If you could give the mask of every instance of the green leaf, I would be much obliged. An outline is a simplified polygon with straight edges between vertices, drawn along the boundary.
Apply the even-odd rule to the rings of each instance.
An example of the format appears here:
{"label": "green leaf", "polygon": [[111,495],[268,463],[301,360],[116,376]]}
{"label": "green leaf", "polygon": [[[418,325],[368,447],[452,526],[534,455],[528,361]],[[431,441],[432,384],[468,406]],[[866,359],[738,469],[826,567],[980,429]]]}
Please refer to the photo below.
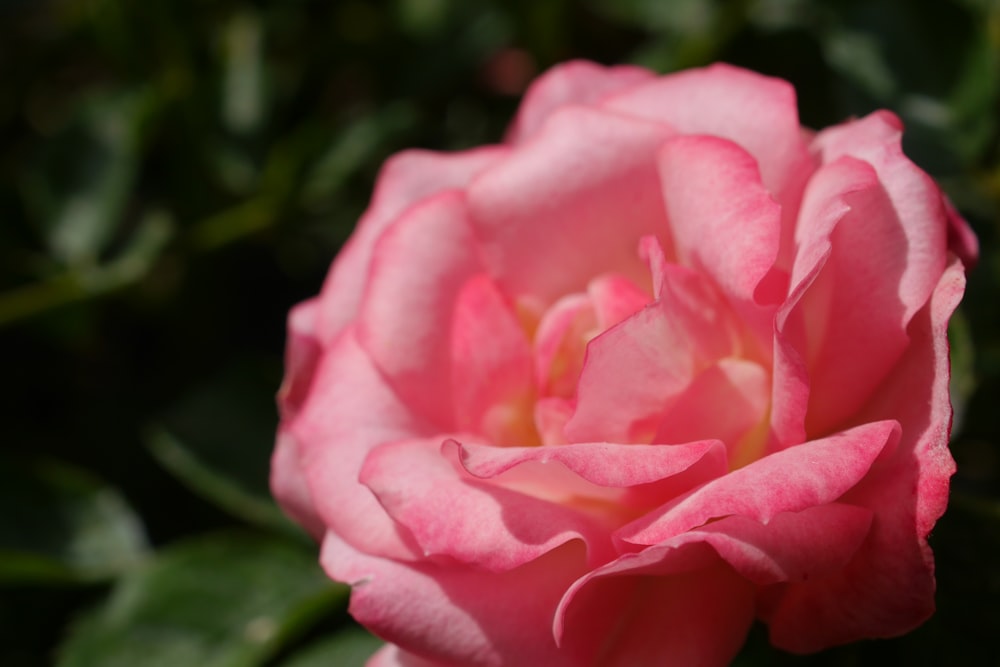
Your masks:
{"label": "green leaf", "polygon": [[859,31],[842,28],[829,31],[822,41],[825,57],[831,68],[838,72],[854,83],[881,104],[887,104],[897,92],[892,70],[887,63],[877,36]]}
{"label": "green leaf", "polygon": [[158,461],[200,495],[241,519],[263,526],[288,531],[297,531],[281,512],[271,497],[269,486],[269,470],[278,418],[274,398],[279,382],[278,377],[248,365],[234,367],[191,393],[168,411],[161,422],[149,430],[147,444]]}
{"label": "green leaf", "polygon": [[296,653],[288,660],[281,663],[279,667],[363,667],[368,659],[384,644],[382,640],[361,629],[351,628],[340,632],[334,636],[317,642]]}
{"label": "green leaf", "polygon": [[63,464],[47,463],[27,464],[5,458],[0,460],[0,582],[70,583],[98,580],[116,575],[136,565],[146,553],[147,545],[141,521],[115,491],[84,472]]}
{"label": "green leaf", "polygon": [[233,16],[223,27],[222,44],[224,67],[224,76],[222,84],[222,117],[226,125],[231,131],[242,134],[250,133],[258,129],[264,119],[266,98],[264,76],[263,44],[264,40],[263,29],[259,16],[253,12],[244,10]]}
{"label": "green leaf", "polygon": [[106,601],[77,622],[66,642],[59,648],[59,667],[253,667],[274,655],[287,641],[308,629],[320,617],[344,602],[348,590],[329,581],[316,563],[314,553],[287,541],[245,534],[225,534],[174,545],[120,580]]}
{"label": "green leaf", "polygon": [[306,175],[301,194],[302,201],[307,207],[315,208],[345,187],[350,176],[358,170],[359,166],[373,162],[391,143],[392,138],[412,127],[416,121],[414,110],[406,102],[397,102],[354,120],[341,131],[319,157]]}
{"label": "green leaf", "polygon": [[115,235],[122,220],[122,214],[138,170],[145,127],[156,105],[156,95],[148,89],[139,89],[96,96],[83,105],[77,118],[64,130],[47,143],[41,157],[40,169],[31,170],[24,184],[25,196],[44,229],[50,250],[60,262],[71,265],[93,264]]}

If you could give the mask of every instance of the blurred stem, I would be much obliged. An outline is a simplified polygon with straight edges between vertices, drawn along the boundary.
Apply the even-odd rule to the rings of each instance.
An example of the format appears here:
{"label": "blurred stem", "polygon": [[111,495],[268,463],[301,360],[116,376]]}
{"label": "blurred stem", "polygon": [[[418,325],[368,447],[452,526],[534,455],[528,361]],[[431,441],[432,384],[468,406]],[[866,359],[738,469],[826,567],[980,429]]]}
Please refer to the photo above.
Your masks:
{"label": "blurred stem", "polygon": [[[139,282],[147,276],[175,234],[175,228],[167,213],[158,211],[149,214],[141,223],[132,241],[120,257],[104,265],[71,266],[63,272],[40,281],[0,293],[0,327],[70,304],[124,289]],[[313,137],[307,129],[274,148],[261,178],[260,194],[192,224],[184,236],[195,251],[209,252],[241,240],[272,225],[293,193],[302,162],[302,145]]]}
{"label": "blurred stem", "polygon": [[36,315],[48,310],[90,297],[93,293],[88,291],[72,272],[53,277],[46,281],[28,285],[10,290],[0,295],[0,326]]}
{"label": "blurred stem", "polygon": [[145,276],[173,235],[173,225],[168,215],[161,211],[153,211],[144,218],[127,249],[115,261],[99,266],[76,266],[40,282],[19,287],[0,294],[0,327],[61,306],[116,291],[137,282]]}
{"label": "blurred stem", "polygon": [[287,141],[276,146],[269,157],[262,175],[259,194],[230,208],[195,223],[188,234],[192,246],[197,250],[210,251],[242,239],[270,226],[276,219],[295,189],[303,158],[302,144],[312,136],[307,128]]}

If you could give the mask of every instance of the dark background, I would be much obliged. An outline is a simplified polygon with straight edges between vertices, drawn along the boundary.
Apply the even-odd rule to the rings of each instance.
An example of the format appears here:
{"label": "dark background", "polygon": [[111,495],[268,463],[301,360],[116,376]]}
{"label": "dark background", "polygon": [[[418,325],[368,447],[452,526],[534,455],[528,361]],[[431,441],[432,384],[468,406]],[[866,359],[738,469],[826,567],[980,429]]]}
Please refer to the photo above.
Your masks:
{"label": "dark background", "polygon": [[380,162],[403,147],[455,149],[499,141],[528,80],[557,62],[572,58],[639,63],[662,72],[723,60],[789,79],[798,90],[802,122],[816,129],[884,106],[906,122],[906,152],[940,182],[980,236],[983,253],[952,331],[956,396],[963,416],[952,447],[960,465],[950,510],[931,536],[938,562],[939,612],[924,627],[901,639],[862,643],[802,659],[772,652],[758,627],[737,665],[1000,665],[1000,426],[996,414],[1000,389],[997,226],[1000,221],[1000,4],[990,0],[874,1],[446,0],[241,2],[216,0],[0,0],[0,665],[215,667],[357,665],[376,645],[345,618],[345,591],[328,583],[315,565],[315,547],[279,516],[265,489],[287,309],[317,291],[331,259],[365,206]]}

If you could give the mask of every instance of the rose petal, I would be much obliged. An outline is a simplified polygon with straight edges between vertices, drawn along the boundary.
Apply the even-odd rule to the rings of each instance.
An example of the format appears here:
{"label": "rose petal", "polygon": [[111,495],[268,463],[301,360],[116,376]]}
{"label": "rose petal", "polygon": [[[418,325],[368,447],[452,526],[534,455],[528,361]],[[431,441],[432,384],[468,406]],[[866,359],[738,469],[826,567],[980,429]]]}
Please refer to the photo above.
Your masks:
{"label": "rose petal", "polygon": [[552,633],[555,608],[567,587],[585,571],[581,547],[567,545],[517,569],[501,573],[478,570],[454,564],[439,566],[430,563],[408,564],[372,556],[356,550],[329,532],[323,544],[321,560],[331,577],[353,585],[349,611],[354,618],[375,633],[410,653],[449,665],[497,667],[501,665],[543,665],[555,667],[575,667],[565,652],[558,651]]}
{"label": "rose petal", "polygon": [[949,222],[948,237],[948,248],[959,257],[968,271],[974,268],[978,262],[979,252],[979,241],[969,225],[962,217],[948,198],[944,196],[944,202]]}
{"label": "rose petal", "polygon": [[526,93],[507,137],[508,143],[521,144],[539,129],[556,109],[571,104],[592,104],[612,94],[655,78],[655,74],[643,68],[627,65],[608,67],[585,61],[571,61],[552,68],[533,82]]}
{"label": "rose petal", "polygon": [[577,293],[562,297],[546,311],[536,330],[534,345],[534,362],[538,391],[541,396],[556,396],[570,398],[574,395],[578,378],[582,369],[585,349],[591,334],[597,327],[597,317],[590,295]]}
{"label": "rose petal", "polygon": [[783,512],[796,512],[837,500],[864,477],[879,456],[892,451],[899,437],[899,424],[889,420],[860,426],[824,439],[809,442],[777,452],[709,483],[650,514],[620,529],[616,538],[632,544],[657,544],[714,519],[731,515],[743,515],[764,524]]}
{"label": "rose petal", "polygon": [[752,156],[731,141],[707,136],[684,136],[667,141],[659,156],[660,175],[677,254],[681,262],[711,277],[733,305],[740,317],[757,337],[761,347],[769,348],[774,308],[762,306],[784,298],[784,288],[775,288],[776,284],[785,280],[782,272],[775,269],[781,236],[781,208],[771,197],[761,183],[757,165]]}
{"label": "rose petal", "polygon": [[415,150],[402,152],[387,160],[379,174],[371,203],[348,241],[341,250],[328,275],[322,289],[316,327],[318,337],[324,344],[329,343],[356,316],[367,281],[368,269],[375,244],[388,226],[409,207],[423,199],[447,190],[462,188],[476,175],[508,154],[507,147],[490,146],[452,154]]}
{"label": "rose petal", "polygon": [[895,454],[845,497],[845,501],[870,508],[876,516],[869,538],[846,569],[836,576],[806,582],[775,592],[763,607],[763,617],[769,624],[774,645],[801,654],[866,637],[887,637],[902,634],[922,623],[934,610],[933,558],[925,538],[947,505],[949,479],[955,468],[947,447],[951,412],[948,390],[948,367],[947,322],[964,290],[964,268],[956,258],[943,275],[928,306],[913,319],[909,328],[910,346],[894,371],[859,418],[880,418],[890,413],[900,420],[903,433]]}
{"label": "rose petal", "polygon": [[429,661],[401,650],[399,647],[392,644],[386,644],[371,656],[365,664],[365,667],[441,667],[441,663]]}
{"label": "rose petal", "polygon": [[328,527],[356,546],[372,553],[411,558],[413,552],[396,525],[379,505],[369,490],[357,481],[361,466],[369,451],[380,443],[429,434],[432,430],[423,420],[412,412],[388,386],[349,328],[340,335],[321,360],[309,396],[297,418],[287,426],[291,435],[297,441],[301,468],[305,475],[316,512]]}
{"label": "rose petal", "polygon": [[289,517],[298,522],[318,541],[326,530],[323,520],[316,514],[315,503],[310,492],[305,475],[302,469],[298,442],[287,427],[281,427],[277,435],[276,446],[271,458],[270,477],[270,487],[273,495],[279,502],[283,510]]}
{"label": "rose petal", "polygon": [[718,358],[732,353],[734,346],[731,330],[721,304],[696,273],[671,265],[667,269],[659,300],[598,336],[589,344],[578,386],[576,411],[564,430],[569,442],[605,441],[614,442],[651,442],[664,412],[688,386],[698,372]]}
{"label": "rose petal", "polygon": [[[726,470],[725,448],[719,441],[701,441],[672,446],[635,447],[608,443],[579,443],[569,447],[515,448],[499,448],[468,444],[457,445],[458,462],[472,475],[511,486],[510,472],[518,470],[517,487],[536,496],[561,501],[572,500],[575,496],[596,498],[611,497],[628,506],[648,506],[652,502],[673,497],[724,474]],[[564,468],[571,472],[574,478],[570,478],[558,471]],[[625,491],[609,495],[605,489]]]}
{"label": "rose petal", "polygon": [[689,544],[674,548],[654,547],[636,554],[629,554],[577,581],[564,596],[557,612],[555,631],[561,648],[577,657],[577,664],[596,664],[614,667],[668,664],[722,667],[729,664],[740,648],[754,618],[753,587],[724,564],[710,548],[701,544]]}
{"label": "rose petal", "polygon": [[870,162],[887,194],[905,235],[905,264],[899,282],[899,297],[904,307],[904,324],[926,303],[946,266],[948,216],[940,190],[927,174],[915,166],[902,152],[901,143],[902,124],[896,116],[886,111],[878,111],[864,118],[827,129],[817,134],[812,147],[819,152],[825,164],[846,155]]}
{"label": "rose petal", "polygon": [[319,358],[322,351],[322,346],[316,334],[315,323],[319,305],[317,299],[310,299],[295,306],[288,315],[288,338],[285,357],[285,375],[277,398],[280,412],[283,420],[292,420],[308,394]]}
{"label": "rose petal", "polygon": [[617,324],[637,312],[650,303],[651,299],[648,294],[639,288],[634,282],[623,276],[612,274],[608,274],[597,277],[588,284],[587,293],[593,303],[598,325],[601,330],[605,330]]}
{"label": "rose petal", "polygon": [[[487,276],[480,275],[466,282],[457,298],[451,322],[451,381],[455,389],[455,423],[459,430],[483,434],[494,443],[506,445],[538,444],[531,405],[534,394],[534,373],[531,345],[512,307]],[[437,371],[446,372],[447,365]]]}
{"label": "rose petal", "polygon": [[639,117],[666,123],[685,135],[708,135],[731,140],[751,154],[759,167],[762,183],[782,206],[780,249],[775,262],[783,271],[790,267],[793,248],[794,212],[797,211],[802,189],[814,167],[814,159],[809,154],[800,128],[794,89],[788,82],[725,64],[717,64],[706,68],[689,70],[662,77],[648,84],[637,86],[609,98],[602,106]]}
{"label": "rose petal", "polygon": [[764,453],[772,453],[788,447],[803,443],[806,439],[805,421],[809,403],[810,388],[808,370],[802,356],[793,344],[789,336],[779,330],[779,325],[776,320],[773,344],[773,357],[770,432],[770,439]]}
{"label": "rose petal", "polygon": [[[680,443],[698,440],[715,439],[725,443],[730,453],[730,461],[748,455],[739,448],[744,438],[766,416],[769,405],[769,375],[758,363],[735,358],[723,358],[699,374],[688,387],[666,411],[660,423],[653,441],[659,443]],[[754,456],[743,463],[758,457]]]}
{"label": "rose petal", "polygon": [[[805,273],[815,257],[823,257],[822,266],[786,318],[800,320],[800,336],[806,339],[799,345],[809,370],[811,391],[806,430],[813,435],[830,432],[869,400],[872,391],[901,356],[907,344],[905,308],[898,293],[908,260],[903,226],[870,164],[848,157],[844,157],[822,167],[811,181],[805,197],[799,227],[801,254],[796,261],[795,273]],[[808,267],[799,269],[799,260]]]}
{"label": "rose petal", "polygon": [[710,545],[736,572],[759,586],[783,582],[799,582],[822,577],[838,570],[849,562],[868,535],[874,514],[868,509],[844,504],[832,503],[808,508],[799,512],[777,514],[765,525],[744,516],[730,516],[677,536],[666,543],[672,546],[702,542]]}
{"label": "rose petal", "polygon": [[451,191],[431,197],[412,207],[384,232],[375,246],[364,300],[356,327],[358,339],[406,404],[448,429],[454,420],[451,396],[451,341],[442,332],[442,322],[448,322],[463,284],[480,269],[463,197],[459,192]]}
{"label": "rose petal", "polygon": [[592,277],[611,271],[639,281],[645,272],[634,251],[642,235],[665,234],[667,227],[654,160],[657,146],[672,132],[664,126],[585,108],[568,107],[555,112],[541,130],[509,157],[476,179],[469,188],[469,203],[488,266],[506,292],[516,297],[532,296],[547,304],[564,294],[583,291]]}
{"label": "rose petal", "polygon": [[588,560],[599,562],[609,553],[608,529],[592,516],[571,506],[551,502],[463,474],[442,453],[441,439],[432,439],[383,444],[370,453],[361,471],[360,479],[375,495],[388,514],[411,533],[427,558],[433,560],[443,556],[495,572],[504,572],[521,566],[571,541],[582,540],[588,547]]}

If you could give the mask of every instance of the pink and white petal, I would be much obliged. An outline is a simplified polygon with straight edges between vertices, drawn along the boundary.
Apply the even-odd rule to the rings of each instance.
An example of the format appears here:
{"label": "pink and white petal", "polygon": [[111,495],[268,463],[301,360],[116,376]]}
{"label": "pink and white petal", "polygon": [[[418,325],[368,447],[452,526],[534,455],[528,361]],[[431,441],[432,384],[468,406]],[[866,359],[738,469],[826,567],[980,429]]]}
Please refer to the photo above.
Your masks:
{"label": "pink and white petal", "polygon": [[275,449],[272,455],[270,471],[270,487],[273,495],[287,515],[305,528],[307,532],[317,540],[321,539],[325,531],[324,523],[317,513],[301,463],[299,452],[299,444],[288,428],[279,426]]}
{"label": "pink and white petal", "polygon": [[777,514],[766,525],[744,516],[730,516],[677,536],[666,543],[672,546],[702,542],[708,544],[740,575],[759,586],[785,582],[802,582],[827,576],[847,565],[866,539],[872,524],[873,512],[867,508],[838,503],[832,503],[808,508],[799,512]]}
{"label": "pink and white petal", "polygon": [[704,544],[688,544],[677,547],[654,547],[635,554],[628,554],[577,581],[566,594],[559,606],[555,630],[561,648],[575,656],[578,664],[597,664],[609,667],[669,664],[703,667],[723,667],[729,664],[741,647],[754,617],[754,587],[721,561],[716,553]]}
{"label": "pink and white petal", "polygon": [[919,465],[917,500],[918,533],[922,536],[927,534],[944,511],[948,502],[949,481],[956,468],[948,447],[953,412],[950,400],[950,359],[947,333],[949,319],[963,296],[966,282],[964,268],[959,260],[953,259],[942,276],[928,305],[907,330],[912,343],[893,373],[879,389],[859,418],[877,418],[892,412],[902,425],[905,441],[898,458],[908,458]]}
{"label": "pink and white petal", "polygon": [[979,243],[975,233],[950,201],[948,197],[944,195],[944,202],[949,221],[948,238],[948,246],[951,252],[955,253],[962,261],[967,271],[975,267],[979,257]]}
{"label": "pink and white petal", "polygon": [[379,174],[371,203],[348,241],[341,250],[323,285],[316,325],[317,337],[326,345],[356,316],[364,292],[374,247],[382,233],[408,208],[425,198],[447,190],[461,189],[478,174],[507,155],[509,149],[501,146],[488,146],[458,153],[438,153],[421,150],[411,150],[400,153],[387,160]]}
{"label": "pink and white petal", "polygon": [[402,563],[359,552],[330,532],[324,542],[321,561],[332,578],[353,585],[349,611],[356,620],[381,637],[399,646],[401,650],[437,664],[467,667],[499,667],[503,665],[543,665],[555,667],[574,667],[575,663],[556,647],[552,632],[556,606],[568,586],[586,572],[583,549],[574,544],[567,545],[517,569],[501,573],[491,572],[450,564],[439,567],[431,563]]}
{"label": "pink and white petal", "polygon": [[596,277],[588,284],[587,293],[593,304],[600,330],[605,330],[617,324],[640,310],[651,302],[650,294],[639,288],[634,282],[623,276],[612,274],[607,274]]}
{"label": "pink and white petal", "polygon": [[902,425],[902,438],[894,455],[873,471],[866,480],[846,496],[844,501],[870,508],[876,516],[869,538],[847,568],[840,575],[772,591],[764,608],[773,643],[789,651],[804,653],[870,636],[898,636],[921,624],[934,610],[933,556],[925,540],[947,505],[949,480],[956,468],[947,447],[951,413],[948,392],[948,364],[947,323],[964,290],[964,271],[960,261],[955,258],[939,282],[929,305],[913,319],[908,330],[912,343],[898,365],[899,371],[890,376],[860,418],[878,418],[892,410]]}
{"label": "pink and white petal", "polygon": [[609,528],[585,511],[531,496],[467,474],[442,452],[441,439],[406,441],[382,445],[370,453],[362,468],[360,479],[372,492],[389,515],[411,533],[425,557],[431,560],[443,558],[495,572],[505,572],[521,566],[571,541],[583,541],[587,546],[589,561],[600,562],[610,553]]}
{"label": "pink and white petal", "polygon": [[[809,205],[815,196],[817,208],[843,211],[828,228],[831,216],[816,216],[817,224],[804,215],[800,222],[806,254],[821,254],[827,257],[821,269],[788,316],[800,318],[807,338],[803,352],[809,369],[811,393],[806,425],[808,434],[823,434],[835,429],[869,400],[874,390],[897,361],[907,346],[905,305],[900,298],[900,286],[909,260],[903,226],[870,164],[846,156],[819,169],[806,196]],[[808,215],[810,205],[802,209]]]}
{"label": "pink and white petal", "polygon": [[642,236],[656,234],[669,247],[662,197],[655,166],[656,149],[672,131],[661,125],[584,107],[565,107],[555,112],[531,140],[521,146],[510,157],[478,177],[469,187],[469,204],[488,267],[506,292],[516,298],[530,297],[548,304],[564,294],[583,291],[591,277],[609,272],[620,273],[639,282],[646,273],[635,251]]}
{"label": "pink and white petal", "polygon": [[788,279],[776,266],[781,238],[781,209],[761,183],[757,164],[749,153],[731,141],[709,136],[680,136],[667,141],[660,152],[659,167],[667,211],[679,262],[712,277],[761,345],[769,346],[774,309],[773,305],[784,298],[786,288],[774,287]]}
{"label": "pink and white petal", "polygon": [[654,443],[679,443],[710,439],[719,440],[726,444],[731,461],[739,458],[742,440],[766,417],[770,403],[770,377],[768,372],[757,363],[727,356],[700,373],[685,391],[665,412],[654,437]]}
{"label": "pink and white petal", "polygon": [[536,400],[534,408],[534,421],[536,431],[543,445],[560,445],[567,444],[564,432],[565,426],[571,417],[574,409],[573,403],[568,399],[557,396],[544,396]]}
{"label": "pink and white petal", "polygon": [[778,321],[776,321],[773,343],[774,357],[772,373],[771,414],[769,440],[765,452],[772,453],[786,448],[804,443],[806,439],[805,421],[808,408],[810,390],[808,370],[800,353],[787,334],[778,330]]}
{"label": "pink and white petal", "polygon": [[593,303],[587,294],[577,293],[562,297],[546,310],[536,330],[534,342],[534,362],[538,395],[571,398],[574,394],[582,366],[586,346],[592,334],[598,330],[598,322]]}
{"label": "pink and white petal", "polygon": [[567,105],[591,105],[610,95],[654,79],[655,73],[640,67],[625,65],[607,67],[591,62],[578,60],[567,62],[552,68],[535,80],[526,92],[522,103],[508,134],[507,141],[512,144],[522,143],[541,128],[547,119],[555,110]]}
{"label": "pink and white petal", "polygon": [[872,527],[866,539],[845,567],[824,577],[794,583],[762,592],[760,608],[761,618],[770,626],[771,642],[780,648],[796,653],[809,653],[859,639],[897,636],[911,630],[924,621],[933,612],[934,578],[925,542],[916,534],[913,502],[915,470],[892,475],[872,475],[844,497],[844,502],[867,507],[874,515]]}
{"label": "pink and white petal", "polygon": [[649,545],[658,544],[712,520],[732,515],[744,516],[764,524],[783,512],[799,512],[811,507],[836,501],[864,478],[879,457],[889,457],[899,439],[900,429],[897,422],[886,420],[856,427],[820,440],[812,441],[771,454],[709,483],[620,529],[615,538],[627,543]]}
{"label": "pink and white petal", "polygon": [[278,406],[283,420],[293,419],[308,394],[322,348],[316,333],[315,322],[319,304],[318,299],[314,298],[298,304],[290,311],[288,319],[288,339],[285,354],[285,375],[277,397]]}
{"label": "pink and white petal", "polygon": [[901,146],[902,122],[889,111],[879,111],[863,118],[826,129],[816,135],[813,146],[826,164],[846,155],[871,163],[888,195],[905,237],[906,257],[905,267],[899,285],[899,295],[904,307],[904,323],[908,321],[927,302],[947,262],[949,218],[941,192],[931,178],[916,166],[903,154]]}
{"label": "pink and white petal", "polygon": [[667,274],[671,266],[667,259],[660,241],[654,236],[644,236],[639,243],[639,257],[648,265],[652,286],[652,293],[655,299],[660,299],[663,284],[667,279]]}
{"label": "pink and white petal", "polygon": [[794,219],[802,189],[814,167],[814,160],[809,154],[799,123],[794,89],[788,82],[724,64],[717,64],[707,68],[690,70],[662,77],[649,84],[633,88],[608,99],[603,106],[643,118],[667,123],[682,134],[709,135],[729,139],[742,147],[756,159],[764,186],[781,203],[783,214],[779,267],[786,270],[790,265]]}
{"label": "pink and white petal", "polygon": [[368,489],[358,482],[358,475],[368,452],[381,443],[428,435],[432,430],[390,388],[354,336],[353,329],[349,328],[340,335],[320,361],[310,394],[297,418],[286,427],[296,442],[300,462],[316,512],[327,527],[360,548],[373,553],[402,558],[414,556],[410,544]]}
{"label": "pink and white petal", "polygon": [[448,431],[454,421],[450,367],[451,343],[447,334],[457,299],[464,283],[481,270],[462,192],[448,191],[426,199],[411,207],[384,231],[374,248],[366,291],[356,326],[358,339],[404,402]]}
{"label": "pink and white petal", "polygon": [[450,365],[457,430],[483,434],[497,444],[509,445],[537,444],[531,407],[535,382],[531,344],[512,305],[487,275],[480,274],[467,281],[460,290],[452,313],[450,363],[438,372],[446,372]]}
{"label": "pink and white petal", "polygon": [[[558,502],[568,502],[575,498],[616,499],[623,507],[650,506],[650,501],[663,502],[727,473],[725,447],[719,441],[700,441],[671,446],[636,447],[609,443],[579,443],[569,447],[513,448],[497,448],[471,444],[457,444],[451,452],[461,466],[471,475]],[[609,494],[608,490],[629,490],[626,494],[618,493]]]}
{"label": "pink and white petal", "polygon": [[595,338],[589,345],[577,389],[576,409],[564,432],[569,442],[651,442],[666,410],[685,390],[699,371],[720,357],[732,354],[736,343],[723,306],[697,273],[675,265],[667,265],[658,300]]}
{"label": "pink and white petal", "polygon": [[452,667],[444,663],[426,660],[415,655],[404,651],[394,644],[385,644],[376,653],[371,656],[365,664],[365,667]]}

